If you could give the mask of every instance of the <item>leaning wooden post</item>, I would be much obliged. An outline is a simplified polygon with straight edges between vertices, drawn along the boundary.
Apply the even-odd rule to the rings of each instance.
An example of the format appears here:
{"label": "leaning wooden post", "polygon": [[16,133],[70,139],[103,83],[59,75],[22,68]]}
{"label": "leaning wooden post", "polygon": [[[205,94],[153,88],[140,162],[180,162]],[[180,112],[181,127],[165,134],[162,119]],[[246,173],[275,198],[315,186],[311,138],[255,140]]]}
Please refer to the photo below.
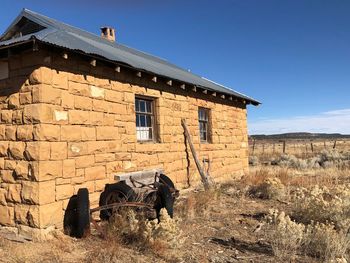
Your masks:
{"label": "leaning wooden post", "polygon": [[312,141],[310,144],[311,148],[311,151],[314,152],[314,149]]}
{"label": "leaning wooden post", "polygon": [[181,119],[181,124],[184,130],[185,136],[190,146],[191,151],[201,178],[202,184],[203,182],[204,188],[205,190],[209,190],[211,186],[209,182],[208,178],[201,165],[196,152],[189,132],[186,124],[186,120],[185,119]]}
{"label": "leaning wooden post", "polygon": [[337,148],[336,147],[336,145],[337,141],[335,140],[334,142],[333,149]]}

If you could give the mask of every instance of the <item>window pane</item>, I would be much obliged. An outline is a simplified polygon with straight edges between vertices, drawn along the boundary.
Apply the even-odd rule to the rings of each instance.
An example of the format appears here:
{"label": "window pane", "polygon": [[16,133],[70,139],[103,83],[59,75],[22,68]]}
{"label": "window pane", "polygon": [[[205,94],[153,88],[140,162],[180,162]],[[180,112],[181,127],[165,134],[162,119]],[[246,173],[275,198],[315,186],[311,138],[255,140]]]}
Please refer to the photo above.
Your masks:
{"label": "window pane", "polygon": [[144,100],[140,100],[140,112],[145,112],[145,101]]}
{"label": "window pane", "polygon": [[152,122],[151,117],[152,116],[148,115],[146,117],[146,126],[148,127],[152,127]]}
{"label": "window pane", "polygon": [[139,114],[136,114],[136,127],[140,127],[140,118]]}
{"label": "window pane", "polygon": [[140,107],[139,106],[139,99],[136,99],[135,102],[135,111],[138,112],[139,112]]}
{"label": "window pane", "polygon": [[146,101],[146,110],[148,113],[152,113],[152,102],[150,101]]}
{"label": "window pane", "polygon": [[140,126],[142,127],[146,127],[146,118],[145,117],[147,116],[143,115],[140,115]]}

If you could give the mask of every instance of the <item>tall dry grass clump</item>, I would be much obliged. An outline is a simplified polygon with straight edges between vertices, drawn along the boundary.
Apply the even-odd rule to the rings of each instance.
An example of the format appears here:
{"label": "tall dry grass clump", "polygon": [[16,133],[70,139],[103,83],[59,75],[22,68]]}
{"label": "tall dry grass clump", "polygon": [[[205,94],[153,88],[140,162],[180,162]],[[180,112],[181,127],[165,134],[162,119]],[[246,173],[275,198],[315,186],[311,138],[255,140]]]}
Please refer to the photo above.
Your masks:
{"label": "tall dry grass clump", "polygon": [[265,238],[267,238],[271,244],[274,255],[281,260],[289,260],[297,254],[305,254],[319,259],[323,262],[346,262],[349,258],[350,239],[346,232],[336,230],[333,224],[325,223],[327,224],[310,222],[312,223],[307,225],[293,221],[283,212],[279,212],[276,210],[271,210],[266,218],[268,223],[264,230]]}

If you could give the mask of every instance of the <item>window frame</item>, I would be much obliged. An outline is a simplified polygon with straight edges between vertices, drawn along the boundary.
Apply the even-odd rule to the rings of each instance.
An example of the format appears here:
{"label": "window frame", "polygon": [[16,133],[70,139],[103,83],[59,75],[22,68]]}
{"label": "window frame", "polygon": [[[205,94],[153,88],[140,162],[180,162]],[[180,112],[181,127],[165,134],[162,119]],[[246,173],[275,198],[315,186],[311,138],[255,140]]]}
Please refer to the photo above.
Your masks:
{"label": "window frame", "polygon": [[[135,118],[136,138],[137,142],[142,143],[148,143],[157,142],[158,140],[157,117],[156,103],[156,99],[157,98],[140,95],[135,95],[135,108],[134,106],[135,114]],[[137,126],[137,116],[139,115],[150,116],[151,118],[151,125],[150,127],[146,126],[146,128],[151,128],[152,135],[152,139],[139,139],[138,132],[142,132],[137,128],[142,128],[142,126]],[[151,112],[147,112],[147,111],[143,112],[139,110],[138,112],[136,109],[136,105],[139,100],[150,102],[151,108]],[[144,108],[147,108],[146,104]]]}
{"label": "window frame", "polygon": [[[198,107],[198,121],[199,135],[200,143],[212,143],[211,128],[211,109],[209,108],[202,107]],[[205,130],[206,136],[205,140],[203,139],[202,138],[202,133],[201,124],[205,124]],[[200,116],[201,116],[200,112],[204,112],[204,119],[201,119]]]}

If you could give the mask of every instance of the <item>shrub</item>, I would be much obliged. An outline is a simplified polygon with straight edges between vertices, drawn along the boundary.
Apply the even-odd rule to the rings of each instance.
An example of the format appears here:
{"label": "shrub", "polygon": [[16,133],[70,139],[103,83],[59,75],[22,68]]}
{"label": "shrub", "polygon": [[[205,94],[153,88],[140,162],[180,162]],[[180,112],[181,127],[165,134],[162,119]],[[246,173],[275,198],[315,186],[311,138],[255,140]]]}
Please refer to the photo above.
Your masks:
{"label": "shrub", "polygon": [[295,255],[297,250],[299,249],[302,243],[303,239],[303,235],[305,230],[305,226],[294,222],[283,212],[279,213],[278,210],[271,210],[266,219],[267,219],[268,225],[265,232],[271,244],[274,255],[280,259],[290,259],[292,255]]}
{"label": "shrub", "polygon": [[284,198],[286,193],[286,189],[285,187],[279,179],[275,177],[271,178],[272,177],[265,179],[262,183],[256,186],[251,186],[250,191],[249,189],[249,194],[254,196],[258,198],[267,199],[273,199],[278,200],[276,199]]}
{"label": "shrub", "polygon": [[303,188],[299,188],[292,194],[293,204],[293,216],[300,221],[304,223],[308,223],[315,221],[322,223],[332,222],[338,229],[348,230],[350,226],[350,190],[349,186],[338,186],[331,190],[326,187],[320,187],[317,185],[310,190]]}
{"label": "shrub", "polygon": [[268,224],[265,228],[265,234],[271,245],[275,256],[281,259],[289,259],[299,251],[304,253],[310,256],[319,258],[326,262],[346,262],[347,252],[350,247],[350,240],[348,235],[343,231],[337,231],[333,224],[325,223],[327,224],[311,222],[309,225],[306,225],[292,221],[289,216],[282,212],[278,212],[278,210],[271,210],[266,219]]}
{"label": "shrub", "polygon": [[304,252],[309,255],[315,257],[322,259],[325,262],[338,261],[345,258],[347,251],[350,247],[350,240],[346,233],[342,231],[337,231],[332,224],[325,224],[316,222],[318,223],[312,223],[306,227],[306,230],[304,234],[303,247]]}

